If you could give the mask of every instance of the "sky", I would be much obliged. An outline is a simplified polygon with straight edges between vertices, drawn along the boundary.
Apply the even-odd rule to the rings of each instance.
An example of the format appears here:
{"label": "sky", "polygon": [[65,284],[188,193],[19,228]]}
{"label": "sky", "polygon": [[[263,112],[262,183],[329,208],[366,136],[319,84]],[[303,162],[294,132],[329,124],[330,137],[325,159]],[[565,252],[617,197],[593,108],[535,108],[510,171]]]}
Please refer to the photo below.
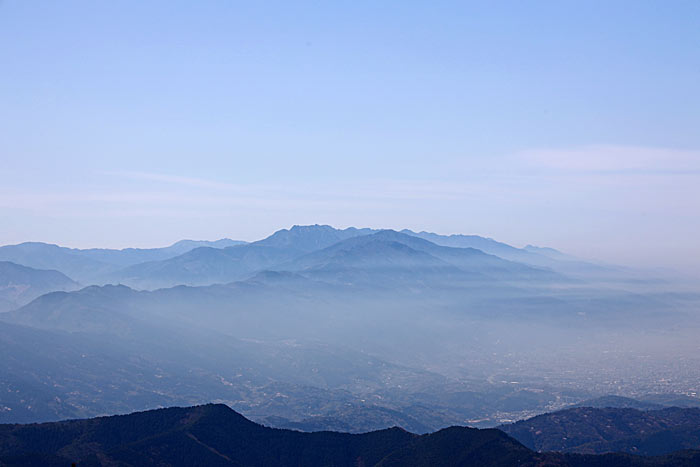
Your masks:
{"label": "sky", "polygon": [[700,2],[694,1],[407,1],[122,1],[116,2],[3,0],[0,11],[0,245],[39,240],[74,247],[159,247],[183,238],[254,240],[295,224],[395,228],[484,235],[519,246],[533,244],[555,247],[579,256],[638,266],[700,270]]}

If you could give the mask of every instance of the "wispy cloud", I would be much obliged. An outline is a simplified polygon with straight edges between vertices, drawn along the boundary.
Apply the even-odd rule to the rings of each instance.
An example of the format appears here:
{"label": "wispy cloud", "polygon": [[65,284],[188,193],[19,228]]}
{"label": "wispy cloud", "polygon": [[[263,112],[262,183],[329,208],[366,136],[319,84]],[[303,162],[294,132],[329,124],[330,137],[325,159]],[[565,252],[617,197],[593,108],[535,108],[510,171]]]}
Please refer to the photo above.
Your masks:
{"label": "wispy cloud", "polygon": [[512,157],[512,161],[528,168],[553,169],[565,172],[582,174],[643,175],[675,176],[682,175],[700,175],[700,151],[679,149],[608,145],[593,145],[576,148],[550,149],[540,149],[524,151],[516,154]]}
{"label": "wispy cloud", "polygon": [[156,173],[133,171],[106,171],[100,173],[104,175],[120,177],[132,180],[151,181],[167,184],[207,189],[233,191],[245,191],[251,188],[245,185],[239,185],[212,180],[201,178],[161,173]]}
{"label": "wispy cloud", "polygon": [[[201,195],[207,192],[241,196],[253,199],[279,200],[320,198],[333,199],[351,199],[355,200],[366,199],[409,200],[414,199],[456,199],[473,192],[473,187],[454,181],[432,179],[426,180],[402,180],[379,178],[329,183],[322,180],[314,183],[303,183],[289,182],[277,184],[236,184],[207,179],[159,173],[114,171],[101,173],[104,175],[120,177],[132,180],[159,182],[165,186],[169,185],[175,189],[179,187],[196,189]],[[132,197],[127,193],[110,195],[115,198],[122,196],[126,199]]]}
{"label": "wispy cloud", "polygon": [[[202,209],[249,207],[294,209],[337,206],[376,209],[410,203],[451,203],[462,202],[495,205],[506,203],[512,205],[530,203],[534,210],[538,203],[583,202],[575,193],[585,193],[598,199],[603,192],[594,187],[605,187],[606,194],[625,200],[628,209],[635,210],[637,205],[631,195],[645,201],[644,210],[656,205],[661,210],[670,197],[679,198],[672,203],[693,206],[697,201],[698,188],[692,193],[678,193],[679,190],[692,190],[693,182],[683,182],[680,176],[700,176],[700,151],[599,145],[576,148],[529,150],[501,158],[481,159],[475,164],[472,160],[440,178],[434,177],[418,179],[364,178],[359,180],[267,183],[238,184],[220,180],[175,174],[134,171],[99,172],[98,176],[113,181],[96,187],[52,190],[25,189],[17,187],[0,190],[0,206],[5,208],[43,210],[71,209],[78,210],[90,207],[135,209],[147,206],[151,209],[178,207],[198,207]],[[657,196],[652,192],[663,187],[663,196]],[[595,199],[590,199],[590,207],[594,208]],[[136,183],[125,183],[118,180],[129,180]]]}

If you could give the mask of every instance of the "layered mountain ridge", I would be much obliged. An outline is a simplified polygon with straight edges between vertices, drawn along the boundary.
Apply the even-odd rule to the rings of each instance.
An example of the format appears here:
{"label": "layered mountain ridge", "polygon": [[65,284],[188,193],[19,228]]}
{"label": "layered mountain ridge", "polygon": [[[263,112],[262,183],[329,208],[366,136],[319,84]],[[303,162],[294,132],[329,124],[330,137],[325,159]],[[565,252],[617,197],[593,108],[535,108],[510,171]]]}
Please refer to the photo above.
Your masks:
{"label": "layered mountain ridge", "polygon": [[79,284],[59,271],[38,269],[33,268],[6,261],[0,261],[0,312],[7,311],[28,303],[34,299],[46,293],[56,291],[72,291],[81,288]]}
{"label": "layered mountain ridge", "polygon": [[[162,406],[223,402],[255,421],[279,427],[309,430],[333,429],[357,433],[398,425],[417,433],[429,433],[455,424],[488,427],[563,408],[609,392],[628,394],[666,392],[673,402],[694,383],[694,371],[691,360],[659,360],[652,372],[647,348],[657,342],[665,344],[671,325],[674,345],[696,347],[694,312],[699,298],[692,294],[597,286],[580,275],[566,273],[573,260],[550,250],[526,252],[483,238],[483,250],[466,245],[480,240],[468,236],[420,238],[424,233],[298,225],[257,242],[229,246],[226,241],[210,245],[186,243],[182,254],[120,267],[112,257],[125,254],[114,252],[87,255],[88,260],[107,266],[117,279],[75,290],[49,292],[0,315],[0,422],[34,422],[128,412]],[[495,249],[550,262],[538,265],[494,254]],[[645,380],[618,377],[633,364],[642,365]],[[663,378],[671,368],[676,373],[671,387]],[[71,261],[85,257],[56,248]]]}
{"label": "layered mountain ridge", "polygon": [[[207,285],[241,280],[268,269],[276,270],[299,269],[303,262],[302,257],[354,238],[378,235],[386,241],[390,235],[394,241],[444,260],[453,266],[471,268],[474,264],[464,264],[469,249],[482,251],[493,256],[490,262],[504,261],[499,267],[502,271],[519,269],[521,278],[527,278],[527,271],[543,277],[543,268],[551,271],[553,261],[547,256],[512,247],[494,240],[476,236],[445,236],[424,232],[416,233],[409,230],[395,231],[352,227],[342,230],[325,225],[309,225],[280,230],[264,239],[250,243],[224,239],[213,242],[184,240],[165,248],[143,249],[128,248],[123,250],[95,249],[80,250],[39,243],[27,243],[0,247],[0,258],[31,267],[55,269],[85,284],[121,283],[137,288],[152,289],[182,285]],[[413,240],[422,239],[422,244]],[[298,260],[301,264],[293,265]]]}

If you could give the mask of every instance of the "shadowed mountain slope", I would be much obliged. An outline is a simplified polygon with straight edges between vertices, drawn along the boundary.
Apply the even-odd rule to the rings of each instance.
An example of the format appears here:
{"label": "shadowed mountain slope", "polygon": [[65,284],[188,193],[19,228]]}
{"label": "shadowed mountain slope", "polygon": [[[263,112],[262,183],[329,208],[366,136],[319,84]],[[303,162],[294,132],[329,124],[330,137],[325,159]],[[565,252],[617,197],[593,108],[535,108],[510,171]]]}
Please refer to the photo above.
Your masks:
{"label": "shadowed mountain slope", "polygon": [[682,394],[667,393],[665,394],[652,394],[642,397],[644,402],[659,404],[663,406],[683,407],[686,408],[696,407],[696,408],[700,407],[700,398],[696,396],[695,397]]}
{"label": "shadowed mountain slope", "polygon": [[665,405],[645,401],[637,400],[632,398],[614,395],[609,395],[587,400],[586,400],[574,405],[573,407],[609,408],[630,408],[640,410],[655,410],[662,409]]}
{"label": "shadowed mountain slope", "polygon": [[667,408],[659,410],[641,411],[629,408],[594,408],[584,407],[569,409],[541,415],[509,425],[498,427],[531,449],[542,451],[554,451],[586,453],[624,452],[645,455],[660,455],[684,449],[700,449],[700,409]]}

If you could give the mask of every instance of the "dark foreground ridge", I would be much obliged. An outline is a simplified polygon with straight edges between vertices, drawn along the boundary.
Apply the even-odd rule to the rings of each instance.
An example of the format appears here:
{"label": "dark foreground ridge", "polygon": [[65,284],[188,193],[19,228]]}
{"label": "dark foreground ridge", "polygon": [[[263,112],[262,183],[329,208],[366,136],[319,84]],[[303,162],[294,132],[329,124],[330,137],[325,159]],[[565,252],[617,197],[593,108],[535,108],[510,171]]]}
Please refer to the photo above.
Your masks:
{"label": "dark foreground ridge", "polygon": [[662,455],[685,449],[698,449],[700,445],[700,408],[689,408],[671,407],[655,410],[638,410],[633,408],[597,407],[578,407],[544,414],[509,425],[504,425],[499,428],[529,448],[540,451],[574,452],[584,454],[598,454],[610,452],[621,452],[649,456]]}
{"label": "dark foreground ridge", "polygon": [[534,452],[499,430],[452,427],[421,436],[396,428],[360,434],[329,432],[306,433],[289,430],[268,428],[250,421],[225,405],[211,404],[186,408],[168,408],[117,416],[30,425],[0,425],[0,466],[68,466],[74,463],[79,466],[107,465],[130,466],[418,466],[686,466],[700,465],[700,451],[685,451],[661,457],[644,458],[623,454],[589,455]]}

